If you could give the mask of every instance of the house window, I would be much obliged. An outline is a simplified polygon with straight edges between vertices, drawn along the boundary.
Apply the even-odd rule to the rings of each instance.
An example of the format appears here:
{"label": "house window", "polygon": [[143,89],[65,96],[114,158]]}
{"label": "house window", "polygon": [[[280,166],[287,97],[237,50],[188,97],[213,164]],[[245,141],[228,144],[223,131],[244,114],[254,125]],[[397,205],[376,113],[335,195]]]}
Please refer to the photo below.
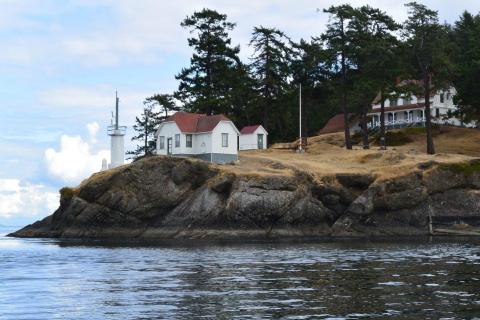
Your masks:
{"label": "house window", "polygon": [[222,133],[222,147],[228,147],[228,133]]}
{"label": "house window", "polygon": [[440,117],[440,110],[441,109],[437,108],[435,110],[435,115],[436,117]]}
{"label": "house window", "polygon": [[444,94],[443,92],[440,96],[440,102],[443,103],[444,103]]}
{"label": "house window", "polygon": [[180,134],[176,134],[175,137],[175,146],[176,148],[180,148]]}
{"label": "house window", "polygon": [[188,148],[192,148],[192,134],[187,134],[186,137],[186,147]]}
{"label": "house window", "polygon": [[403,102],[404,105],[408,105],[411,104],[412,100],[411,97],[404,97]]}
{"label": "house window", "polygon": [[397,99],[392,99],[390,102],[390,106],[397,106],[398,102]]}
{"label": "house window", "polygon": [[159,147],[161,150],[165,149],[165,138],[164,136],[160,136],[159,139]]}

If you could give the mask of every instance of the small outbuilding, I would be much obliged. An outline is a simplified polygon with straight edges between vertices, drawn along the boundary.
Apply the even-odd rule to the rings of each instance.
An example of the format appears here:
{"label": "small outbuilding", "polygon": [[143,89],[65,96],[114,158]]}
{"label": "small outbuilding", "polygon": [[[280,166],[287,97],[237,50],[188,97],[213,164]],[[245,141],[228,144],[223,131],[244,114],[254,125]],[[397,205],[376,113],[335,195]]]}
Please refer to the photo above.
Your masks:
{"label": "small outbuilding", "polygon": [[267,139],[268,133],[263,126],[259,125],[254,125],[250,126],[246,126],[240,131],[239,142],[239,150],[249,150],[266,149],[268,144],[267,143]]}

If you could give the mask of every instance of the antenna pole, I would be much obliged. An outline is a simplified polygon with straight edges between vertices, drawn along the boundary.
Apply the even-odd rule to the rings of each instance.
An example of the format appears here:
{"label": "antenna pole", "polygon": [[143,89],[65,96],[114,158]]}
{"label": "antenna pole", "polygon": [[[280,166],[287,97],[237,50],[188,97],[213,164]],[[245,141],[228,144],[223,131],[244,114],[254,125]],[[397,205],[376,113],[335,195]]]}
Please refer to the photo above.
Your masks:
{"label": "antenna pole", "polygon": [[118,126],[119,120],[119,102],[118,93],[116,90],[116,106],[115,123],[115,130],[118,130],[119,128],[119,124]]}

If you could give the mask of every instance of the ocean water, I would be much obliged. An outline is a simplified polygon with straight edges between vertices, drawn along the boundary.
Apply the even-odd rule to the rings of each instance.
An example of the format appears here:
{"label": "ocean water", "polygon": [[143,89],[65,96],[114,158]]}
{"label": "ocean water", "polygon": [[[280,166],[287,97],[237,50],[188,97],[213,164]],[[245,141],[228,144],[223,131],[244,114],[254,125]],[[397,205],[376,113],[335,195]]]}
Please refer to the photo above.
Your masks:
{"label": "ocean water", "polygon": [[213,242],[111,243],[98,242],[62,241],[46,239],[15,239],[3,237],[5,233],[13,230],[1,229],[0,234],[0,319],[373,319],[480,319],[480,241],[469,239],[419,239],[415,241],[369,241],[365,240],[345,241],[269,242],[227,243]]}

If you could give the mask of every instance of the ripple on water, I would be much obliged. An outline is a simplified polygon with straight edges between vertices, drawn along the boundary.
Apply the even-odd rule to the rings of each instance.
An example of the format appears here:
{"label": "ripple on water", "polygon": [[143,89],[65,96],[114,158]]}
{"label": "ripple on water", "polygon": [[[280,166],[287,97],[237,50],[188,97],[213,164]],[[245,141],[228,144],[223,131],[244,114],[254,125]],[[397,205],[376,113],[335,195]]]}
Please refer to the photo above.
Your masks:
{"label": "ripple on water", "polygon": [[195,246],[170,243],[158,246],[83,244],[65,241],[14,239],[0,238],[0,319],[90,319],[145,318],[178,319],[201,318],[249,319],[270,318],[299,319],[360,319],[393,317],[416,318],[472,318],[480,313],[480,289],[477,283],[480,278],[480,270],[477,246],[463,242],[353,242],[222,244],[212,243]]}

